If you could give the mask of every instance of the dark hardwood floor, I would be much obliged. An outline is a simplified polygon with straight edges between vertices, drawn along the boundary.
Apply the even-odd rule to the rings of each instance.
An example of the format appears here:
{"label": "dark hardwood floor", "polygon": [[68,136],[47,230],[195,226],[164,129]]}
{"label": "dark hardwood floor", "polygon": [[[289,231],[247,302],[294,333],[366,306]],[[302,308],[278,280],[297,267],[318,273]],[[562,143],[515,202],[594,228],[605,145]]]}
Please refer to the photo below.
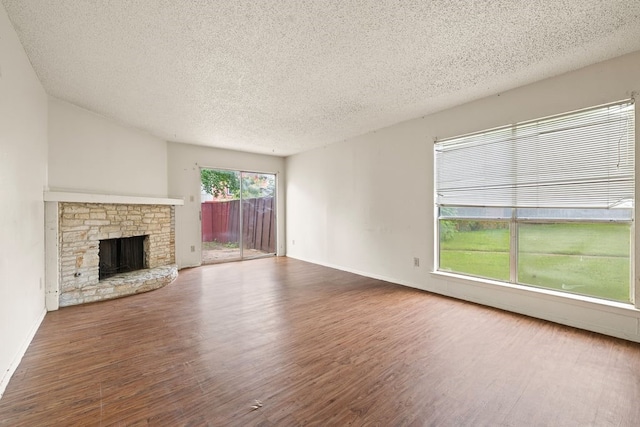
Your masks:
{"label": "dark hardwood floor", "polygon": [[[0,426],[201,426],[379,425],[384,426],[640,426],[640,345],[439,296],[287,258],[267,258],[248,262],[216,265],[181,271],[177,281],[163,289],[122,299],[62,309],[47,315],[0,402]],[[257,399],[263,406],[252,410]]]}

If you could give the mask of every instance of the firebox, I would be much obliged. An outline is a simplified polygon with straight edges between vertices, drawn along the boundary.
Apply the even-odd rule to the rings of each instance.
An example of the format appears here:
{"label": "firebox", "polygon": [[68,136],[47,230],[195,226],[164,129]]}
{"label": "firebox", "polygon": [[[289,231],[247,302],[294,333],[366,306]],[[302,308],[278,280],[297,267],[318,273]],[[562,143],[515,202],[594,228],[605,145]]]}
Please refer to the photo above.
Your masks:
{"label": "firebox", "polygon": [[138,270],[146,268],[145,261],[145,240],[148,236],[143,235],[125,238],[119,238],[99,240],[99,280],[105,279],[116,274]]}

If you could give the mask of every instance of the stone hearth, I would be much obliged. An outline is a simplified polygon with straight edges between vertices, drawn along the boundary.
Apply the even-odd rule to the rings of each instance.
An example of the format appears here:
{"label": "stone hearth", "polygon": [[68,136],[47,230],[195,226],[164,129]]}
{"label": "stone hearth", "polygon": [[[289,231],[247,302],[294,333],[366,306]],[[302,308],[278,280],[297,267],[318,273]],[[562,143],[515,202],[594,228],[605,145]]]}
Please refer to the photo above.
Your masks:
{"label": "stone hearth", "polygon": [[[67,306],[115,298],[152,290],[166,285],[177,277],[177,268],[175,264],[175,225],[174,206],[154,204],[84,203],[60,202],[58,208],[59,307]],[[99,281],[99,240],[124,237],[147,236],[145,244],[145,269],[115,275]]]}

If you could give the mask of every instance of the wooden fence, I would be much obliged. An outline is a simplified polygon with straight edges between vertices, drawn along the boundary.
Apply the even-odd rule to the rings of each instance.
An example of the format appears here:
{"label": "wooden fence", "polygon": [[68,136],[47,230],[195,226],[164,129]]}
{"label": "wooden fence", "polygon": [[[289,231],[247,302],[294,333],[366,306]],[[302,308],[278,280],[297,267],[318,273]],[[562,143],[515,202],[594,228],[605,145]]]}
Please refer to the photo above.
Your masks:
{"label": "wooden fence", "polygon": [[[255,249],[269,253],[275,253],[275,228],[274,197],[264,197],[262,198],[243,199],[243,245],[245,249]],[[233,200],[229,201],[211,201],[202,203],[202,242],[239,243],[240,239],[240,200]]]}

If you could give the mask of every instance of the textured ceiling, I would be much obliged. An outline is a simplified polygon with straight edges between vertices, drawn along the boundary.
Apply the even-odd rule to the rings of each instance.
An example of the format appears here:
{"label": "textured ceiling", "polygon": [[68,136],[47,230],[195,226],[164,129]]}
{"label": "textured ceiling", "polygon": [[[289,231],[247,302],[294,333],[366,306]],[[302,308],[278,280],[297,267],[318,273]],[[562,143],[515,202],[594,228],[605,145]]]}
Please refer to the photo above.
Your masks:
{"label": "textured ceiling", "polygon": [[285,156],[321,146],[640,49],[640,0],[631,0],[281,0],[134,0],[55,0],[2,0],[37,74],[49,94],[142,129],[167,140]]}

